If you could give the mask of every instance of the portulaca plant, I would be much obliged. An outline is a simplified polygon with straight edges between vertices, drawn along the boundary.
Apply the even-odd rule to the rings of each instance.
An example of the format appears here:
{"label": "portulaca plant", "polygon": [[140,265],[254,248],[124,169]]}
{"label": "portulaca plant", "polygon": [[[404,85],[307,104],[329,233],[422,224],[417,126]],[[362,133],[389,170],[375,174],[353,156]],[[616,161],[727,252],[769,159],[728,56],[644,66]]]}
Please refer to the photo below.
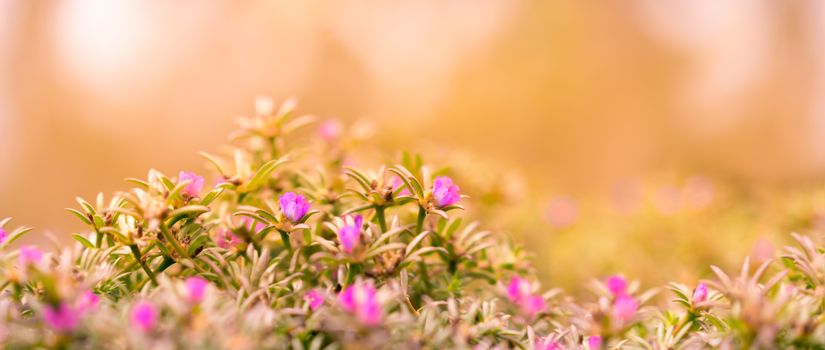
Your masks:
{"label": "portulaca plant", "polygon": [[752,269],[747,260],[737,277],[712,267],[716,277],[692,287],[674,283],[668,287],[674,298],[670,303],[654,298],[658,290],[644,290],[620,274],[592,280],[593,297],[578,299],[539,286],[523,250],[501,234],[486,231],[461,204],[473,200],[464,196],[448,171],[435,170],[417,157],[406,156],[382,167],[360,170],[348,160],[353,146],[343,125],[335,121],[322,122],[308,141],[299,130],[315,125],[313,117],[296,115],[291,100],[277,108],[269,99],[257,101],[255,115],[240,119],[240,129],[232,134],[232,147],[223,157],[202,153],[215,170],[215,177],[183,171],[173,178],[152,169],[146,179],[127,179],[135,188],[90,202],[79,198],[78,207],[67,210],[88,227],[87,232],[73,235],[76,244],[49,249],[33,246],[9,247],[30,228],[9,229],[9,219],[0,221],[0,290],[0,339],[5,348],[210,349],[619,349],[789,348],[814,349],[825,348],[825,250],[810,237],[796,236],[798,247],[787,247],[784,256]]}

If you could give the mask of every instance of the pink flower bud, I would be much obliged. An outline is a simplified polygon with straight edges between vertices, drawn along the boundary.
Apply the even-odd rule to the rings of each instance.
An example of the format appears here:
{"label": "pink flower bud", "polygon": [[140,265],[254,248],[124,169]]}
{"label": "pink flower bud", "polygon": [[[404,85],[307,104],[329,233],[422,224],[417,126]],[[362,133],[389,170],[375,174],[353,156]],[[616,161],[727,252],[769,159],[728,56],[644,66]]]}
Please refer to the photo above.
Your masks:
{"label": "pink flower bud", "polygon": [[130,317],[131,322],[133,327],[143,332],[147,332],[154,328],[157,321],[158,313],[154,305],[145,301],[140,301],[133,306]]}
{"label": "pink flower bud", "polygon": [[216,231],[215,238],[215,242],[217,246],[224,249],[228,249],[242,243],[242,240],[235,235],[231,230],[225,227],[219,227]]}
{"label": "pink flower bud", "polygon": [[68,332],[72,331],[78,327],[80,320],[80,314],[76,309],[64,303],[61,303],[56,307],[50,305],[45,307],[43,311],[43,318],[47,325],[55,331],[58,332]]}
{"label": "pink flower bud", "polygon": [[459,187],[453,184],[453,182],[448,176],[435,177],[432,192],[432,197],[436,207],[441,208],[456,204],[460,199]]}
{"label": "pink flower bud", "polygon": [[241,218],[241,221],[249,231],[250,232],[256,234],[261,232],[266,226],[265,224],[249,217],[245,216]]}
{"label": "pink flower bud", "polygon": [[530,295],[523,299],[519,304],[523,313],[532,317],[545,310],[546,308],[546,303],[543,297],[538,295]]}
{"label": "pink flower bud", "polygon": [[628,285],[626,280],[624,277],[617,275],[613,275],[608,278],[606,282],[607,287],[610,292],[615,296],[620,296],[625,294],[627,290]]}
{"label": "pink flower bud", "polygon": [[338,234],[339,241],[342,249],[345,253],[351,253],[360,242],[361,234],[361,228],[363,223],[363,219],[361,215],[347,217],[345,220],[348,221],[346,225],[339,229]]}
{"label": "pink flower bud", "polygon": [[79,313],[84,313],[96,310],[98,307],[100,301],[100,297],[91,291],[84,291],[78,298],[75,303],[75,306]]}
{"label": "pink flower bud", "polygon": [[[403,186],[405,186],[405,184],[402,179],[397,176],[394,176],[391,184],[392,188],[393,193]],[[406,196],[411,194],[409,188],[405,188],[399,192],[398,195],[402,196]]]}
{"label": "pink flower bud", "polygon": [[178,183],[189,180],[190,182],[182,189],[181,193],[185,194],[192,198],[198,197],[204,185],[205,181],[203,177],[199,176],[193,172],[185,171],[180,171],[178,178]]}
{"label": "pink flower bud", "polygon": [[35,264],[39,263],[42,259],[43,255],[42,251],[38,248],[34,246],[24,246],[19,249],[19,253],[18,262],[20,266],[27,266],[31,264]]}
{"label": "pink flower bud", "polygon": [[0,227],[0,244],[2,244],[7,240],[8,236],[8,235],[7,231]]}
{"label": "pink flower bud", "polygon": [[355,314],[358,319],[365,325],[376,325],[381,322],[382,314],[382,310],[377,298],[377,292],[372,283],[367,283],[359,282],[349,286],[339,294],[338,299],[339,303],[343,309],[351,313]]}
{"label": "pink flower bud", "polygon": [[587,338],[587,344],[589,349],[592,350],[596,350],[601,349],[602,345],[602,338],[599,336],[591,336]]}
{"label": "pink flower bud", "polygon": [[537,350],[561,350],[562,346],[557,342],[548,337],[545,338],[537,340],[534,348]]}
{"label": "pink flower bud", "polygon": [[324,303],[324,293],[315,289],[308,291],[304,296],[304,300],[308,302],[310,307],[314,311],[321,307]]}
{"label": "pink flower bud", "polygon": [[304,196],[296,194],[292,192],[287,192],[279,197],[279,203],[283,214],[286,219],[293,223],[298,223],[306,214],[310,208],[310,204]]}
{"label": "pink flower bud", "polygon": [[692,298],[692,302],[694,305],[700,303],[705,302],[707,299],[708,295],[708,291],[707,287],[704,283],[700,283],[695,289]]}
{"label": "pink flower bud", "polygon": [[335,119],[330,119],[321,123],[318,128],[318,134],[324,141],[328,142],[332,142],[338,139],[341,135],[343,131],[343,126],[339,120]]}
{"label": "pink flower bud", "polygon": [[625,295],[621,295],[616,298],[613,307],[613,313],[614,317],[618,319],[623,321],[627,321],[633,318],[638,310],[639,304],[637,300],[631,296]]}
{"label": "pink flower bud", "polygon": [[190,303],[200,303],[204,299],[206,291],[209,285],[208,281],[198,276],[194,276],[186,279],[185,283],[185,287],[187,294],[187,298]]}

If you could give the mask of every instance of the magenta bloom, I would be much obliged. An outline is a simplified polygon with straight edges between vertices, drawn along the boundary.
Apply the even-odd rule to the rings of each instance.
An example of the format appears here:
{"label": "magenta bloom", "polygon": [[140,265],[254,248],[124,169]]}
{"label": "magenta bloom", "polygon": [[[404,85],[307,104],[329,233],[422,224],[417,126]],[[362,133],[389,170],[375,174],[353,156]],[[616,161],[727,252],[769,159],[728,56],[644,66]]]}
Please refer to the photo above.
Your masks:
{"label": "magenta bloom", "polygon": [[203,177],[199,176],[193,172],[185,171],[181,171],[178,177],[178,183],[189,180],[190,182],[182,189],[181,193],[185,194],[192,198],[198,197],[204,185],[205,181]]}
{"label": "magenta bloom", "polygon": [[318,128],[318,134],[323,140],[327,142],[331,142],[337,140],[340,136],[343,130],[343,126],[340,121],[334,119],[330,119],[321,123]]}
{"label": "magenta bloom", "polygon": [[224,249],[228,249],[232,247],[242,243],[242,240],[235,235],[231,230],[225,227],[219,227],[216,232],[215,241],[217,246]]}
{"label": "magenta bloom", "polygon": [[365,283],[359,282],[349,286],[341,292],[338,296],[339,303],[343,309],[356,315],[361,322],[366,325],[376,325],[381,322],[382,314],[382,310],[377,298],[377,292],[372,283]]}
{"label": "magenta bloom", "polygon": [[0,227],[0,244],[2,244],[7,240],[8,236],[8,235],[7,231]]}
{"label": "magenta bloom", "polygon": [[80,319],[80,315],[78,311],[65,303],[60,303],[56,308],[52,306],[46,306],[43,312],[43,318],[50,328],[58,332],[70,332],[78,327]]}
{"label": "magenta bloom", "polygon": [[361,228],[363,223],[363,219],[361,215],[346,217],[347,224],[338,230],[338,236],[342,250],[346,253],[351,253],[360,242],[361,236]]}
{"label": "magenta bloom", "polygon": [[528,281],[518,276],[513,277],[507,287],[507,297],[513,302],[518,304],[524,300],[529,296],[530,292],[530,285]]}
{"label": "magenta bloom", "polygon": [[22,266],[26,266],[30,264],[34,264],[38,263],[42,260],[43,256],[42,251],[38,248],[34,246],[24,246],[19,249],[19,264]]}
{"label": "magenta bloom", "polygon": [[631,296],[625,295],[621,295],[616,298],[613,307],[613,315],[618,319],[623,321],[627,321],[633,318],[638,310],[639,304],[637,300]]}
{"label": "magenta bloom", "polygon": [[460,199],[459,187],[453,184],[453,182],[448,176],[436,177],[433,184],[432,197],[436,207],[441,208],[456,204]]}
{"label": "magenta bloom", "polygon": [[694,304],[701,303],[706,301],[708,296],[708,291],[707,287],[704,283],[700,283],[696,288],[694,291],[692,298],[692,303]]}
{"label": "magenta bloom", "polygon": [[314,311],[321,307],[324,303],[324,293],[315,289],[308,291],[304,296],[304,300],[308,302],[310,307]]}
{"label": "magenta bloom", "polygon": [[286,219],[293,223],[299,223],[309,210],[311,204],[301,195],[296,194],[292,192],[287,192],[279,197],[279,203],[283,214]]}
{"label": "magenta bloom", "polygon": [[628,284],[625,278],[619,275],[615,275],[609,277],[606,282],[607,287],[611,293],[615,296],[620,296],[625,294],[627,290]]}
{"label": "magenta bloom", "polygon": [[142,301],[135,304],[131,312],[130,318],[132,326],[143,332],[147,332],[154,328],[158,317],[158,313],[154,305],[146,301]]}
{"label": "magenta bloom", "polygon": [[194,276],[186,279],[185,283],[185,287],[187,294],[187,298],[189,302],[194,303],[199,303],[203,300],[205,296],[206,290],[209,284],[208,281],[198,276]]}
{"label": "magenta bloom", "polygon": [[591,336],[587,338],[587,344],[589,349],[592,350],[596,350],[601,349],[602,345],[602,338],[599,336]]}
{"label": "magenta bloom", "polygon": [[530,316],[534,316],[539,313],[545,310],[546,306],[546,303],[543,297],[538,295],[531,295],[519,303],[519,305],[523,313]]}
{"label": "magenta bloom", "polygon": [[83,313],[96,310],[98,306],[100,301],[100,297],[91,291],[86,291],[75,301],[75,306],[78,312],[82,314]]}

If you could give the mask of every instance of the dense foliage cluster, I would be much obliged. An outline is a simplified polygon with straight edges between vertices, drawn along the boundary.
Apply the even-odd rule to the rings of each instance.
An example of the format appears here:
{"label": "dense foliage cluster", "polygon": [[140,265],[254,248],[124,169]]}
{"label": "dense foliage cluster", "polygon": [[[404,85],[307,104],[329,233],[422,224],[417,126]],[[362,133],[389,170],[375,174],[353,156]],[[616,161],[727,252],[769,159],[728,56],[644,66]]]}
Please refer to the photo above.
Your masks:
{"label": "dense foliage cluster", "polygon": [[255,116],[240,119],[240,129],[232,135],[232,147],[225,158],[202,153],[219,173],[214,185],[198,174],[183,171],[173,178],[152,170],[146,179],[127,179],[136,187],[105,200],[102,194],[92,203],[78,198],[79,208],[68,210],[89,227],[88,233],[72,235],[77,243],[47,252],[31,245],[12,250],[9,245],[30,229],[1,229],[0,339],[6,348],[359,349],[548,349],[824,348],[825,252],[811,237],[797,236],[798,246],[787,248],[782,258],[753,267],[746,261],[741,272],[733,277],[714,267],[716,278],[692,287],[671,283],[672,303],[654,300],[657,290],[641,291],[638,284],[618,275],[592,281],[593,298],[578,300],[558,290],[541,291],[523,251],[501,235],[483,230],[483,223],[462,221],[462,193],[446,172],[433,170],[416,157],[405,156],[396,164],[367,171],[347,165],[350,145],[345,128],[334,121],[323,122],[307,145],[293,146],[295,130],[314,124],[314,117],[295,115],[292,101],[278,107],[265,98],[257,102]]}

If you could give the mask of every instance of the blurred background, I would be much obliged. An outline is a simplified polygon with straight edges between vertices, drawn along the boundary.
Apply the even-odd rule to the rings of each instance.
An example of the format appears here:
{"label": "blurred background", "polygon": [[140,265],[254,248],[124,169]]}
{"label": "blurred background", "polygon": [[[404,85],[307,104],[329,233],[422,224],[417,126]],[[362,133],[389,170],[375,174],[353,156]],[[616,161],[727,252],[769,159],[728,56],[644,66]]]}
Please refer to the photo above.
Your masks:
{"label": "blurred background", "polygon": [[127,187],[123,177],[143,177],[150,167],[172,175],[180,169],[205,169],[197,150],[213,150],[224,143],[237,115],[251,113],[254,96],[299,97],[301,111],[348,121],[364,120],[374,125],[374,142],[389,150],[410,150],[457,169],[465,190],[480,203],[481,218],[533,250],[538,271],[545,284],[576,289],[582,279],[620,272],[651,287],[675,278],[687,282],[707,274],[709,263],[733,269],[748,253],[758,259],[771,255],[793,230],[810,234],[825,224],[825,198],[819,184],[825,173],[825,4],[820,1],[641,0],[622,2],[566,2],[517,0],[301,1],[209,1],[196,6],[178,1],[98,0],[51,2],[0,0],[0,217],[15,217],[13,224],[35,226],[35,232],[65,236],[81,227],[63,208],[75,206],[74,196],[90,198]]}

